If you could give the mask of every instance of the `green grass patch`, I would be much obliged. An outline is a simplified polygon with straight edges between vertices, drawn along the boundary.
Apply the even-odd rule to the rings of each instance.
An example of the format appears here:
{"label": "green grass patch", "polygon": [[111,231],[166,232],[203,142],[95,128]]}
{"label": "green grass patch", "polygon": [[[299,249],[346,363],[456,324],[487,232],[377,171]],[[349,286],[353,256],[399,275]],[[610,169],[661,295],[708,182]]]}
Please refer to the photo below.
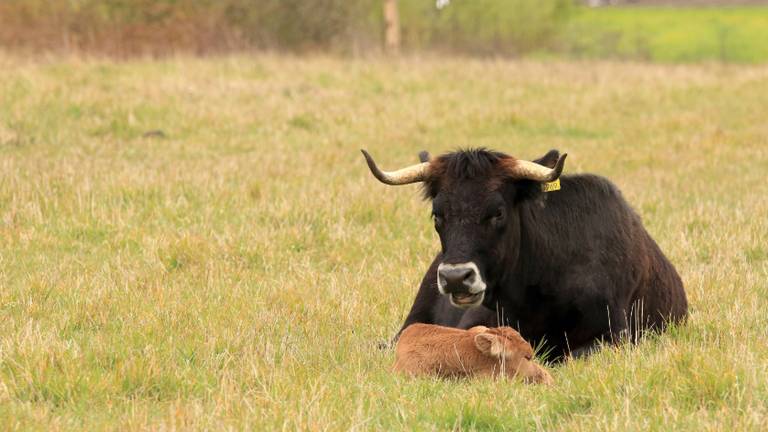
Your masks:
{"label": "green grass patch", "polygon": [[561,37],[561,44],[565,51],[578,57],[591,58],[617,58],[671,63],[684,62],[716,61],[740,63],[758,63],[768,61],[768,7],[720,7],[698,8],[648,7],[606,7],[593,9],[581,8],[570,18]]}

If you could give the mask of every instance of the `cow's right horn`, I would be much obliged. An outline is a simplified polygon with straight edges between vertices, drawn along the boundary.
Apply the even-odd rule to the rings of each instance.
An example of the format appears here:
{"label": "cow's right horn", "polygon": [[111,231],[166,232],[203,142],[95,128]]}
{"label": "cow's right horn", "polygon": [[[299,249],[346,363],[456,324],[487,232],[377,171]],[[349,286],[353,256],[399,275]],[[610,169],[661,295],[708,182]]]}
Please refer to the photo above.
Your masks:
{"label": "cow's right horn", "polygon": [[508,169],[508,173],[511,177],[519,179],[527,179],[542,182],[548,182],[553,181],[560,177],[562,172],[567,154],[561,154],[552,169],[534,162],[522,160],[516,160],[514,165]]}
{"label": "cow's right horn", "polygon": [[383,171],[379,169],[373,159],[367,151],[361,149],[371,172],[377,179],[383,183],[390,185],[403,185],[413,183],[421,182],[425,180],[429,171],[430,162],[423,162],[419,164],[413,165],[394,171]]}

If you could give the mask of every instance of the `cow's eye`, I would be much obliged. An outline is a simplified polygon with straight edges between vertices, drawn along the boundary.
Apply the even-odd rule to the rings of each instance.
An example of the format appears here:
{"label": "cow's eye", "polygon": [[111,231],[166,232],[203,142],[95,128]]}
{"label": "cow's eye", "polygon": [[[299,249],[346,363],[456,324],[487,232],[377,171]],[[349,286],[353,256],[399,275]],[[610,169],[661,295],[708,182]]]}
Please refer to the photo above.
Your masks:
{"label": "cow's eye", "polygon": [[488,222],[494,225],[498,225],[502,223],[503,223],[505,217],[505,213],[503,208],[500,207],[490,214],[487,219]]}

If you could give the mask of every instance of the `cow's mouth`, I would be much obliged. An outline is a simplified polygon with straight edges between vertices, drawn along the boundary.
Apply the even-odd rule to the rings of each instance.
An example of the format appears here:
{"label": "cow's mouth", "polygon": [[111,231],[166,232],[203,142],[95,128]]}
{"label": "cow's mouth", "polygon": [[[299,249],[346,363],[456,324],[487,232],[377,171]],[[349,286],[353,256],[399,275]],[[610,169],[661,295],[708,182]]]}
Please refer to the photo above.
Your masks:
{"label": "cow's mouth", "polygon": [[479,305],[482,301],[484,296],[484,292],[480,292],[475,294],[467,293],[450,293],[450,300],[453,305],[456,306],[465,308]]}

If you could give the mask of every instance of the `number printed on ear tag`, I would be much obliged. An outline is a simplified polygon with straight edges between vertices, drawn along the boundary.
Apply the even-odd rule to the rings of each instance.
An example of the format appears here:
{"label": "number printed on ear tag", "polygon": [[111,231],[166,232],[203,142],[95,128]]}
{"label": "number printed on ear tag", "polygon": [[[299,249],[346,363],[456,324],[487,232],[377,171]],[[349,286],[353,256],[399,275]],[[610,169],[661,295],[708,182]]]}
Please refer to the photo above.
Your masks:
{"label": "number printed on ear tag", "polygon": [[543,192],[547,192],[556,191],[561,189],[560,180],[561,179],[558,179],[554,181],[541,184],[541,188]]}

